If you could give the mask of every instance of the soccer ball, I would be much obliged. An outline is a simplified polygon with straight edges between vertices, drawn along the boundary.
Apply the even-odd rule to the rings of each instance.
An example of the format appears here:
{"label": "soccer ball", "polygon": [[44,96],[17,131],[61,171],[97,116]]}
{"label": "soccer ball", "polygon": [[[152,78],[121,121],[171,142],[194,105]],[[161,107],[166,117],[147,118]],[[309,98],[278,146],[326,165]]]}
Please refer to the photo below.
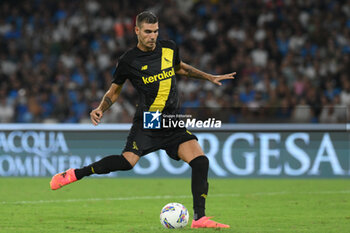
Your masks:
{"label": "soccer ball", "polygon": [[188,223],[189,218],[189,214],[187,208],[181,204],[179,203],[169,203],[163,207],[160,214],[160,221],[162,225],[166,228],[181,228],[185,227]]}

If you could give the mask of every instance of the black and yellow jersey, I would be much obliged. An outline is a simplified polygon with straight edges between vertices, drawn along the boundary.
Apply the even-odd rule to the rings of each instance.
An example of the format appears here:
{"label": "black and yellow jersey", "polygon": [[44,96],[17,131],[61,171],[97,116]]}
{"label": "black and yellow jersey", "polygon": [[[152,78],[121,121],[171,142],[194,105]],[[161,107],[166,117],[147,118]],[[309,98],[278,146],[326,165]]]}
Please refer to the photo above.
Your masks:
{"label": "black and yellow jersey", "polygon": [[134,120],[141,119],[144,111],[156,112],[157,111],[168,114],[175,114],[177,111],[179,102],[176,84],[175,66],[179,65],[180,61],[178,48],[173,41],[161,40],[157,41],[155,49],[149,52],[145,52],[136,47],[133,48],[124,53],[119,59],[116,69],[113,75],[114,78],[113,83],[120,85],[122,85],[128,78],[139,94],[139,101]]}

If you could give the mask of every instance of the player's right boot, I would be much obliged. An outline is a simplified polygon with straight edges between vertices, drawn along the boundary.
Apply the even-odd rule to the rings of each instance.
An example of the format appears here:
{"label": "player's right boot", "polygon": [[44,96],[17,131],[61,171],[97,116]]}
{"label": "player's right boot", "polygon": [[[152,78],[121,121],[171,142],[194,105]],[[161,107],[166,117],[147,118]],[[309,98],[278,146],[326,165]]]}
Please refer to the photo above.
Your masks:
{"label": "player's right boot", "polygon": [[57,174],[53,176],[50,182],[50,186],[52,190],[55,190],[60,188],[66,185],[74,182],[78,180],[77,179],[75,175],[74,169],[71,168],[64,172],[60,173]]}
{"label": "player's right boot", "polygon": [[203,217],[197,220],[193,220],[191,226],[191,228],[230,228],[230,226],[225,224],[219,223],[209,219],[213,217],[209,217],[203,216]]}

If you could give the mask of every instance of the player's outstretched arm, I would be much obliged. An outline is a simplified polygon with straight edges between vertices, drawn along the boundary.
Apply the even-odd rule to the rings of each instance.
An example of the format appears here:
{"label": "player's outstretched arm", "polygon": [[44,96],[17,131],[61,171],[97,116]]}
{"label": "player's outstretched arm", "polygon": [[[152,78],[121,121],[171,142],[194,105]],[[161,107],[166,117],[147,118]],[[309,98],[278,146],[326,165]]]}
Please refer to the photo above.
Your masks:
{"label": "player's outstretched arm", "polygon": [[195,68],[194,67],[183,62],[180,62],[179,66],[177,67],[176,68],[176,74],[182,75],[194,78],[202,79],[207,80],[213,83],[221,86],[222,84],[220,81],[228,79],[232,79],[236,78],[233,76],[237,73],[235,72],[231,73],[222,75],[215,75],[209,74]]}
{"label": "player's outstretched arm", "polygon": [[102,100],[97,108],[92,111],[91,110],[90,116],[92,123],[95,125],[99,124],[104,112],[108,109],[109,109],[111,105],[115,102],[120,94],[122,87],[122,85],[118,85],[113,83],[105,94]]}

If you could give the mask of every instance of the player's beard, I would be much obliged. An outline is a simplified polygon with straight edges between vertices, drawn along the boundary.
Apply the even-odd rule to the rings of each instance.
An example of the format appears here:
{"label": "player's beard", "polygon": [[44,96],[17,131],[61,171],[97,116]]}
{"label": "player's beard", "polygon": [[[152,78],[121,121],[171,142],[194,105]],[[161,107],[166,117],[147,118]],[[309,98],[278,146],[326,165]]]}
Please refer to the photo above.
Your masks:
{"label": "player's beard", "polygon": [[143,45],[149,50],[153,50],[155,47],[155,43],[157,42],[153,41],[148,41]]}
{"label": "player's beard", "polygon": [[155,41],[151,40],[147,40],[149,41],[144,41],[143,45],[148,49],[153,50],[155,46],[156,41],[154,40]]}
{"label": "player's beard", "polygon": [[141,48],[143,48],[147,51],[152,51],[154,50],[156,45],[155,46],[156,41],[146,41],[141,39],[140,38],[138,43],[143,47]]}

